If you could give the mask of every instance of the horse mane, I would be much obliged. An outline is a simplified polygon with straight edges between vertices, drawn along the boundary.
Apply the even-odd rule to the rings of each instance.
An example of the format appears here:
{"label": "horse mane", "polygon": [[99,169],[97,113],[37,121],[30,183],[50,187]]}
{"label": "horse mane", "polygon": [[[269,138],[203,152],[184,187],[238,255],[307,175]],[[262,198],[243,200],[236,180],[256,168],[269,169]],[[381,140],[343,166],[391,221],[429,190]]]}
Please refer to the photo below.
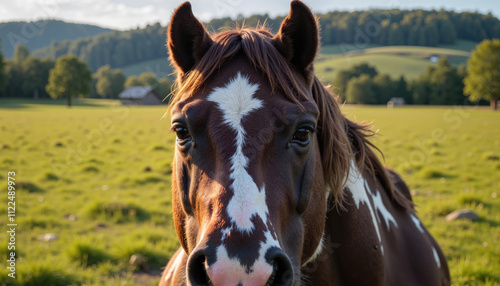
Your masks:
{"label": "horse mane", "polygon": [[[396,189],[394,183],[386,169],[374,151],[377,151],[382,155],[381,150],[368,139],[376,134],[371,129],[371,124],[363,124],[354,122],[348,119],[341,113],[340,108],[337,102],[337,97],[328,90],[320,81],[316,76],[314,76],[313,89],[313,96],[320,110],[320,121],[319,125],[323,128],[321,135],[320,143],[326,145],[321,147],[323,160],[323,164],[325,175],[331,178],[341,179],[343,184],[348,177],[348,173],[343,172],[336,167],[335,163],[345,167],[345,154],[334,154],[334,152],[345,152],[342,148],[336,149],[345,144],[346,137],[348,141],[348,150],[347,152],[349,164],[353,156],[358,170],[361,172],[367,168],[373,177],[378,179],[393,201],[403,208],[408,210],[413,213],[413,202]],[[342,207],[343,197],[343,190],[340,190],[340,194],[335,194],[335,207]],[[334,172],[341,174],[345,174],[343,178],[338,178]],[[333,187],[334,185],[331,181],[328,186]],[[348,168],[343,170],[349,170],[350,166],[342,168]],[[341,130],[345,132],[338,132]]]}
{"label": "horse mane", "polygon": [[[342,207],[344,183],[348,177],[352,158],[355,158],[357,167],[361,171],[368,169],[374,177],[378,178],[393,200],[402,207],[412,211],[414,205],[396,189],[385,168],[372,149],[381,151],[367,139],[373,135],[368,125],[363,125],[352,122],[343,115],[335,97],[320,81],[311,69],[309,86],[312,90],[312,94],[320,112],[318,136],[322,159],[324,178],[333,198],[336,207]],[[206,52],[188,73],[184,73],[178,69],[178,73],[169,109],[177,102],[192,95],[201,89],[210,77],[225,63],[239,53],[243,53],[257,70],[261,71],[267,78],[273,91],[279,88],[287,98],[302,108],[299,99],[308,100],[303,82],[299,80],[299,74],[295,69],[280,53],[272,44],[272,33],[264,26],[254,28],[237,28],[233,30],[228,30],[211,36],[213,42]]]}

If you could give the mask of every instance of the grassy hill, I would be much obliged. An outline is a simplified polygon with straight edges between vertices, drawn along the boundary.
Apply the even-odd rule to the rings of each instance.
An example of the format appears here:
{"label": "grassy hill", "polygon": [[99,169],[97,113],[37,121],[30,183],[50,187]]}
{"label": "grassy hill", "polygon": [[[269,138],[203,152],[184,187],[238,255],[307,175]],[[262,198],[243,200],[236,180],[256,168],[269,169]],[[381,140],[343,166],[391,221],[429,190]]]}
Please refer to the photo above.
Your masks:
{"label": "grassy hill", "polygon": [[386,73],[395,78],[403,75],[408,79],[412,79],[417,77],[425,71],[429,65],[435,65],[436,63],[431,61],[431,57],[447,57],[450,63],[457,66],[461,64],[465,64],[470,55],[470,49],[474,48],[476,43],[467,41],[460,41],[455,45],[448,45],[444,47],[399,46],[376,47],[372,46],[365,49],[353,50],[346,52],[342,52],[342,47],[334,46],[328,46],[324,47],[317,60],[316,67],[316,72],[324,82],[332,82],[337,71],[342,69],[346,69],[353,65],[359,64],[365,62],[376,67],[379,73]]}
{"label": "grassy hill", "polygon": [[[445,45],[438,47],[404,46],[379,46],[371,45],[362,49],[352,49],[352,47],[340,45],[328,45],[322,46],[315,66],[317,75],[325,82],[331,83],[335,85],[333,81],[338,70],[346,69],[354,65],[366,62],[376,67],[379,73],[386,73],[395,78],[403,75],[408,79],[412,79],[416,78],[426,70],[428,66],[437,64],[430,61],[430,57],[447,57],[450,62],[456,66],[461,64],[465,64],[470,55],[470,51],[476,47],[476,42],[459,40],[455,45]],[[171,75],[172,71],[167,58],[164,57],[142,62],[121,68],[126,76],[137,75],[143,72],[152,72],[156,74],[160,77],[168,75]]]}
{"label": "grassy hill", "polygon": [[112,30],[93,25],[70,23],[58,20],[40,20],[33,22],[27,22],[23,21],[17,22],[8,22],[0,23],[0,35],[2,52],[6,58],[11,58],[13,54],[16,45],[19,43],[26,45],[30,51],[33,51],[40,48],[48,46],[54,41],[72,40],[85,37],[90,37],[107,32]]}
{"label": "grassy hill", "polygon": [[158,77],[173,76],[172,74],[173,70],[167,57],[162,57],[155,59],[141,62],[123,67],[121,69],[127,77],[133,75],[138,75],[144,72],[151,72],[157,75]]}

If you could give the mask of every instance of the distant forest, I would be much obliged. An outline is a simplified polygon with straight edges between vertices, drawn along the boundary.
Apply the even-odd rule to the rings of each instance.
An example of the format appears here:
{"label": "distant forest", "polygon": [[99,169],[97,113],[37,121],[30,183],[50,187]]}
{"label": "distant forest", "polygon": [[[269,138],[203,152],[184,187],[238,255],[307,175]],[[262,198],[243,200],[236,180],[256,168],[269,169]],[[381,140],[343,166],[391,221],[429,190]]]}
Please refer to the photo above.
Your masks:
{"label": "distant forest", "polygon": [[32,22],[10,22],[0,23],[1,50],[6,58],[12,58],[16,44],[23,44],[31,51],[48,46],[54,41],[73,40],[80,38],[85,38],[112,31],[113,30],[92,25],[69,23],[58,20],[41,20]]}
{"label": "distant forest", "polygon": [[[322,44],[341,44],[352,45],[362,48],[366,44],[387,45],[402,45],[435,46],[442,44],[454,44],[457,39],[474,41],[478,42],[484,39],[500,38],[500,20],[490,14],[485,15],[477,13],[465,12],[458,13],[451,11],[401,10],[393,9],[391,10],[377,10],[346,12],[336,11],[319,15],[322,39]],[[95,71],[101,66],[108,64],[113,68],[118,68],[144,61],[167,56],[165,45],[166,37],[166,28],[157,23],[142,29],[137,29],[121,32],[115,31],[98,35],[93,37],[71,41],[53,42],[51,45],[33,52],[33,55],[55,59],[66,54],[74,54],[88,63],[89,68]],[[275,33],[284,17],[271,18],[266,15],[254,15],[244,20],[245,26],[253,26],[265,22]],[[225,18],[215,19],[205,24],[209,31],[217,31],[224,27],[234,27],[243,23],[243,19],[239,16],[238,19]]]}

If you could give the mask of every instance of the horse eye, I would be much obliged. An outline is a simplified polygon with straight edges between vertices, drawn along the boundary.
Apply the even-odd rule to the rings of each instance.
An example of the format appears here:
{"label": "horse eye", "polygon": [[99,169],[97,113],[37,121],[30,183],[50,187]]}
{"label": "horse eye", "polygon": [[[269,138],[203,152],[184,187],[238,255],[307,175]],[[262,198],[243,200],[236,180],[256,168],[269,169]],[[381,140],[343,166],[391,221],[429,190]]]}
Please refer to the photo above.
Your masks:
{"label": "horse eye", "polygon": [[295,132],[292,138],[292,142],[294,142],[302,144],[306,144],[310,141],[311,133],[312,135],[312,130],[309,128],[301,127]]}
{"label": "horse eye", "polygon": [[189,131],[186,127],[180,126],[178,126],[174,128],[175,133],[176,131],[177,139],[180,141],[186,140],[190,138],[191,136]]}

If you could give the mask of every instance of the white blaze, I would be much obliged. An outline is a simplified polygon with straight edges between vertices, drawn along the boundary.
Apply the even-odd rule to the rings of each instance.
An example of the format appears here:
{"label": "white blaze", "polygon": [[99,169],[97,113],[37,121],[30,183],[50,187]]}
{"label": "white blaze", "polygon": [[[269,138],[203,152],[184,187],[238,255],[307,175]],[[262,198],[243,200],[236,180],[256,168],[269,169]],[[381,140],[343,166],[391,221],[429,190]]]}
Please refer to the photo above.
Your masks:
{"label": "white blaze", "polygon": [[[246,169],[248,165],[248,159],[243,152],[246,132],[242,123],[244,117],[263,106],[263,102],[253,96],[259,87],[258,84],[254,84],[250,83],[248,77],[242,75],[239,73],[224,86],[214,89],[207,98],[208,100],[216,103],[223,115],[223,122],[229,126],[236,132],[235,143],[236,150],[231,158],[230,177],[233,181],[230,187],[233,191],[233,195],[226,208],[229,217],[239,232],[250,233],[254,230],[254,225],[251,219],[256,216],[260,217],[263,223],[267,225],[268,217],[268,208],[266,202],[265,185],[260,190]],[[245,268],[236,260],[229,257],[225,247],[222,243],[217,249],[217,261],[211,268],[217,272],[219,268],[229,264],[234,265],[232,271],[238,279],[248,275]],[[252,268],[271,267],[264,258],[265,254],[270,247],[279,247],[279,243],[272,236],[270,230],[266,228],[264,233],[266,240],[261,242],[259,250],[259,257]],[[230,227],[223,230],[223,239],[234,228]]]}
{"label": "white blaze", "polygon": [[245,137],[246,133],[242,123],[243,118],[253,111],[262,107],[262,101],[252,96],[258,89],[258,84],[251,84],[247,78],[238,73],[235,78],[231,79],[224,87],[215,88],[212,93],[208,96],[208,100],[215,102],[223,114],[223,122],[231,127],[236,133],[236,151],[231,159],[231,172],[230,177],[233,181],[231,187],[234,193],[227,207],[227,211],[231,219],[240,231],[251,232],[254,226],[250,219],[255,215],[260,216],[265,225],[268,211],[266,203],[265,186],[260,191],[253,179],[247,171],[248,159],[243,152],[243,147],[245,143]]}

